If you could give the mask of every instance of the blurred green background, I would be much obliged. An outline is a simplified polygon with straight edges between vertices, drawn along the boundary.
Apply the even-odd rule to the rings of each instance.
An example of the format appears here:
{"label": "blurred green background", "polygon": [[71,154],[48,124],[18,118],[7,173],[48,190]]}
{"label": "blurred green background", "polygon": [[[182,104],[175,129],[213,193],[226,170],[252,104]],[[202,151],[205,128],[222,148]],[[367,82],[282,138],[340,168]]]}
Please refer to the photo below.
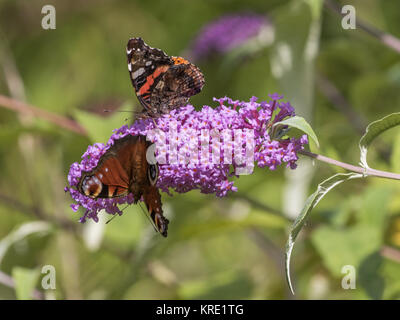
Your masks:
{"label": "blurred green background", "polygon": [[[250,176],[242,176],[235,182],[240,191],[223,199],[193,191],[186,194],[162,195],[164,211],[170,221],[169,236],[165,239],[156,234],[138,206],[129,206],[122,216],[105,225],[109,217],[104,215],[98,223],[88,222],[82,225],[77,221],[83,212],[74,213],[69,206],[72,202],[70,196],[64,192],[69,166],[79,158],[89,144],[107,141],[113,129],[132,121],[131,114],[103,110],[132,110],[139,107],[127,73],[125,47],[129,37],[140,36],[151,46],[161,48],[170,55],[184,55],[203,26],[226,14],[251,12],[268,17],[274,37],[273,42],[253,47],[245,45],[224,55],[216,55],[198,62],[206,78],[206,84],[202,92],[190,100],[197,107],[204,105],[217,106],[211,99],[227,95],[234,99],[248,100],[252,96],[268,100],[268,93],[279,92],[294,105],[297,113],[308,119],[319,137],[321,148],[313,151],[356,165],[359,155],[357,144],[367,123],[399,110],[400,102],[400,55],[360,28],[345,31],[341,26],[341,17],[318,0],[294,1],[270,0],[136,1],[76,0],[70,1],[0,0],[0,94],[28,103],[39,108],[75,121],[87,131],[87,135],[78,134],[35,116],[30,111],[17,112],[0,107],[0,299],[29,298],[34,285],[36,298],[60,299],[400,299],[400,186],[398,182],[370,179],[347,182],[330,193],[313,212],[294,249],[291,268],[297,295],[292,296],[285,280],[283,264],[287,231],[305,199],[319,182],[339,170],[325,164],[302,161],[297,170],[290,172],[281,167],[274,172],[258,169]],[[341,1],[356,7],[358,21],[400,38],[400,2],[396,0]],[[376,169],[400,172],[400,130],[391,130],[376,142],[369,154],[369,164]],[[41,29],[42,5],[51,4],[56,8],[56,30]],[[356,269],[356,290],[344,290],[341,286],[343,265],[353,265]],[[43,290],[41,268],[52,264],[56,271],[56,290]]]}

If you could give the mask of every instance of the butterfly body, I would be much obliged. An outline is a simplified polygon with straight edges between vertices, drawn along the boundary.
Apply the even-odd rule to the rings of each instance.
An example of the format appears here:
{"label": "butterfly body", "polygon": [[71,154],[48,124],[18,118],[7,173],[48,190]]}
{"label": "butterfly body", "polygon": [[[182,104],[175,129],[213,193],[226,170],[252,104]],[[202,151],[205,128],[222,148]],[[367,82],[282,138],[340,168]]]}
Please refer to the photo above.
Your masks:
{"label": "butterfly body", "polygon": [[144,116],[157,117],[187,104],[190,97],[200,92],[204,84],[204,76],[198,67],[181,57],[170,57],[161,50],[149,46],[140,38],[133,38],[128,41],[127,50],[128,68],[133,87],[140,102],[144,109],[142,113]]}
{"label": "butterfly body", "polygon": [[121,139],[115,140],[114,145],[107,150],[105,154],[101,157],[96,167],[89,171],[83,171],[78,184],[78,190],[83,194],[93,199],[104,198],[119,198],[132,193],[136,204],[142,197],[149,211],[151,217],[158,230],[162,235],[167,236],[167,231],[168,221],[163,215],[161,197],[158,189],[155,185],[158,177],[158,164],[148,164],[146,157],[147,150],[150,145],[145,136],[135,136],[129,135]]}

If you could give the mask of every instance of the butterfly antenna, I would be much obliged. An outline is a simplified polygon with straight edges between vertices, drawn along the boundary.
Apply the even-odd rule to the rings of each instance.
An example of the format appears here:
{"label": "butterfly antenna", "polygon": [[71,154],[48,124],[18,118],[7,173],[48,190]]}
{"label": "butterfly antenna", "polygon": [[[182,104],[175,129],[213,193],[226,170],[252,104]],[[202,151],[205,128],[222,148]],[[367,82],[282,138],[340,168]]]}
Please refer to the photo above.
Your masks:
{"label": "butterfly antenna", "polygon": [[[108,109],[103,109],[103,112],[106,113],[114,112],[127,113],[134,113],[134,111],[126,110],[118,110],[112,111]],[[125,118],[124,121],[127,122],[128,122],[130,118]]]}
{"label": "butterfly antenna", "polygon": [[[117,110],[113,111],[114,112],[123,112],[130,113],[134,113],[134,111],[128,110]],[[104,109],[103,112],[108,113],[108,112],[112,112],[111,110],[107,109]]]}
{"label": "butterfly antenna", "polygon": [[[114,214],[113,217],[112,217],[105,223],[107,224],[113,220],[118,214]],[[130,205],[128,205],[124,207],[121,211],[122,212]]]}
{"label": "butterfly antenna", "polygon": [[113,217],[112,217],[105,223],[107,224],[113,220],[117,215],[118,214],[114,214]]}
{"label": "butterfly antenna", "polygon": [[139,201],[138,204],[141,209],[143,213],[150,222],[154,229],[157,233],[159,232],[154,223],[150,217],[145,211],[141,205],[141,204]]}

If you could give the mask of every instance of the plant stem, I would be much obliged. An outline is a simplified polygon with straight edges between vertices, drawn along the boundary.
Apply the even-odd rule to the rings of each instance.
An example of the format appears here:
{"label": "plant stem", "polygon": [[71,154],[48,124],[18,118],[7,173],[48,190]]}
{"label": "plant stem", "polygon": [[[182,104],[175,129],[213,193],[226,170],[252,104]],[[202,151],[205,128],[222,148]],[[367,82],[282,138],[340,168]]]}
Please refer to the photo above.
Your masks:
{"label": "plant stem", "polygon": [[335,84],[322,74],[317,74],[317,85],[320,90],[327,98],[337,110],[338,110],[346,117],[348,121],[357,132],[362,135],[365,133],[365,128],[367,127],[368,123],[364,116],[354,110],[354,109],[346,99],[335,85]]}
{"label": "plant stem", "polygon": [[358,166],[356,166],[335,160],[325,156],[317,154],[304,150],[300,150],[299,153],[317,160],[324,162],[341,167],[349,171],[350,171],[362,174],[366,176],[370,176],[391,179],[396,180],[400,180],[400,174],[377,170],[369,168],[365,168]]}
{"label": "plant stem", "polygon": [[[368,34],[378,39],[381,43],[395,51],[400,53],[400,39],[399,39],[391,34],[382,31],[362,21],[357,17],[356,22],[356,27],[359,28]],[[341,12],[341,6],[336,2],[332,0],[325,0],[324,4],[326,8],[342,16],[345,16]]]}
{"label": "plant stem", "polygon": [[[5,273],[1,271],[0,272],[0,284],[10,288],[15,289],[15,283],[12,277]],[[43,292],[40,291],[36,289],[34,289],[32,293],[32,297],[37,300],[42,300],[45,298]]]}
{"label": "plant stem", "polygon": [[71,131],[76,133],[80,135],[88,135],[84,128],[74,121],[65,117],[36,107],[14,99],[7,97],[3,95],[0,95],[0,106],[24,114],[29,114],[46,120],[60,127]]}

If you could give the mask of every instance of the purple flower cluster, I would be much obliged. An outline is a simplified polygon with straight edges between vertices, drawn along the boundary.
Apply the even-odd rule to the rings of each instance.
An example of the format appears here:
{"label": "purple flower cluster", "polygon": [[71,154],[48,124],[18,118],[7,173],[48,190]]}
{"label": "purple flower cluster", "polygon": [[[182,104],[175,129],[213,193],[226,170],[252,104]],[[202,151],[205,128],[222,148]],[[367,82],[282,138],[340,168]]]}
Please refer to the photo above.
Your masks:
{"label": "purple flower cluster", "polygon": [[[275,94],[270,96],[271,100],[258,103],[256,97],[252,97],[249,102],[235,101],[227,97],[213,100],[219,103],[218,107],[214,109],[208,106],[204,106],[201,111],[196,111],[192,105],[188,105],[164,115],[157,119],[142,119],[137,121],[130,127],[126,125],[114,131],[106,145],[97,143],[89,147],[82,157],[82,161],[71,165],[68,177],[69,186],[64,191],[68,191],[76,202],[70,207],[76,212],[80,205],[86,209],[85,215],[81,218],[82,222],[89,218],[97,221],[97,212],[102,209],[111,214],[121,213],[118,204],[133,203],[133,196],[111,199],[90,199],[76,190],[82,171],[88,171],[94,168],[100,158],[116,140],[128,135],[145,135],[152,141],[157,143],[156,155],[160,156],[168,147],[159,144],[160,136],[157,132],[164,132],[167,137],[172,127],[177,130],[177,150],[184,150],[183,154],[188,155],[199,148],[199,141],[204,132],[231,130],[252,130],[252,142],[254,146],[254,160],[258,167],[267,167],[271,170],[275,170],[278,166],[284,163],[292,169],[296,168],[297,152],[303,149],[308,140],[306,134],[299,138],[279,138],[276,128],[273,124],[284,119],[295,115],[293,107],[288,103],[280,101],[283,97]],[[226,163],[223,147],[223,140],[217,151],[220,158],[218,162],[212,161],[212,152],[214,147],[207,135],[206,150],[211,151],[204,157],[198,155],[198,163],[190,162],[186,164],[171,161],[171,154],[166,162],[159,161],[159,177],[156,185],[163,191],[169,193],[170,189],[182,193],[198,188],[203,193],[212,193],[219,197],[223,197],[230,191],[238,191],[233,182],[228,179],[236,174],[234,169],[243,164],[237,163],[233,155],[231,164]],[[241,151],[246,144],[251,142],[241,139],[239,143]],[[236,150],[236,141],[232,138],[232,150]],[[175,139],[168,138],[164,142],[171,144]]]}
{"label": "purple flower cluster", "polygon": [[203,59],[213,52],[221,54],[225,53],[242,44],[251,38],[258,35],[262,28],[270,26],[269,22],[264,16],[251,13],[243,13],[241,14],[236,14],[226,15],[206,25],[199,33],[195,39],[191,48],[193,59],[196,60]]}

